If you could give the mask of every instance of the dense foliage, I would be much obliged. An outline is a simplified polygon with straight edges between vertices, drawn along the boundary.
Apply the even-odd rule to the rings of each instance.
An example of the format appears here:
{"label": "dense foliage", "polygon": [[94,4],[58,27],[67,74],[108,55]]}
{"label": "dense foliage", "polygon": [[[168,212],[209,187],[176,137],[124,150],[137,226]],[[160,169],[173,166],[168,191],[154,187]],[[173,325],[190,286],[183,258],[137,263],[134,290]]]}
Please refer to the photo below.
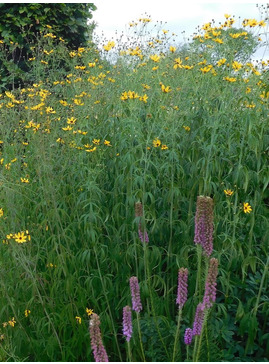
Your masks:
{"label": "dense foliage", "polygon": [[28,69],[25,58],[30,58],[32,51],[31,47],[35,44],[38,36],[49,28],[53,28],[53,32],[56,36],[60,37],[72,48],[76,48],[80,46],[85,46],[90,39],[92,30],[87,23],[88,19],[92,18],[92,13],[96,8],[93,3],[84,4],[74,3],[49,3],[45,4],[39,3],[2,3],[0,6],[0,38],[4,41],[8,57],[4,58],[2,53],[0,60],[0,65],[1,69],[0,76],[0,86],[10,88],[15,85],[24,80],[24,74]]}
{"label": "dense foliage", "polygon": [[[234,18],[226,14],[224,23],[216,26],[212,23],[203,25],[190,43],[180,48],[166,29],[149,30],[151,18],[142,18],[130,24],[130,34],[134,34],[133,45],[122,40],[98,40],[99,50],[94,47],[79,47],[72,51],[54,34],[54,28],[48,29],[38,41],[27,64],[29,77],[34,81],[31,86],[3,92],[0,98],[0,263],[0,357],[2,361],[93,361],[97,354],[112,361],[269,361],[268,335],[269,323],[268,270],[269,265],[268,172],[268,60],[252,61],[246,57],[261,41],[258,33],[265,29],[266,21],[245,20],[237,25]],[[207,308],[201,331],[191,343],[191,333],[198,330],[196,316]],[[207,225],[208,244],[205,251],[200,244],[204,221]],[[60,66],[63,58],[68,66],[68,72]],[[246,52],[241,59],[239,54],[243,48]],[[216,298],[213,292],[217,278]],[[96,353],[97,343],[102,350]],[[210,239],[213,232],[213,248]]]}

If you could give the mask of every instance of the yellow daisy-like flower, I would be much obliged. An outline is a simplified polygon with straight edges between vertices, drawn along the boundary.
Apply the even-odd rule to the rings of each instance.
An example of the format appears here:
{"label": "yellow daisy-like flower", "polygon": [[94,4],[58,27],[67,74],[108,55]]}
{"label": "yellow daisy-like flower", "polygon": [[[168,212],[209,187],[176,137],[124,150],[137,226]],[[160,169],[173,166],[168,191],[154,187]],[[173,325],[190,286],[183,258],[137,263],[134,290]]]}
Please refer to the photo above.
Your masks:
{"label": "yellow daisy-like flower", "polygon": [[25,232],[18,232],[18,233],[14,235],[14,238],[16,242],[20,244],[26,242],[27,240],[27,236],[23,233]]}
{"label": "yellow daisy-like flower", "polygon": [[31,312],[30,310],[26,309],[25,312],[25,317],[28,317]]}
{"label": "yellow daisy-like flower", "polygon": [[229,189],[225,190],[224,191],[225,195],[228,196],[232,196],[234,192],[235,191],[233,191]]}
{"label": "yellow daisy-like flower", "polygon": [[100,143],[100,139],[93,139],[92,141],[95,145],[99,145]]}
{"label": "yellow daisy-like flower", "polygon": [[248,204],[250,203],[244,203],[243,205],[243,209],[244,213],[250,213],[252,211],[252,207]]}
{"label": "yellow daisy-like flower", "polygon": [[75,124],[77,119],[73,117],[69,118],[67,118],[67,124],[74,125]]}
{"label": "yellow daisy-like flower", "polygon": [[153,141],[153,145],[154,147],[158,147],[161,146],[161,141],[157,138],[156,137]]}
{"label": "yellow daisy-like flower", "polygon": [[81,317],[77,316],[75,317],[78,324],[81,324],[82,320],[81,321]]}
{"label": "yellow daisy-like flower", "polygon": [[161,146],[162,151],[163,150],[169,149],[168,148],[168,146],[164,144]]}
{"label": "yellow daisy-like flower", "polygon": [[89,315],[87,316],[91,316],[94,312],[93,309],[90,309],[86,308],[86,313]]}
{"label": "yellow daisy-like flower", "polygon": [[4,214],[3,208],[0,208],[0,216],[1,218]]}
{"label": "yellow daisy-like flower", "polygon": [[104,141],[104,145],[111,146],[112,146],[110,143],[110,141],[106,140]]}

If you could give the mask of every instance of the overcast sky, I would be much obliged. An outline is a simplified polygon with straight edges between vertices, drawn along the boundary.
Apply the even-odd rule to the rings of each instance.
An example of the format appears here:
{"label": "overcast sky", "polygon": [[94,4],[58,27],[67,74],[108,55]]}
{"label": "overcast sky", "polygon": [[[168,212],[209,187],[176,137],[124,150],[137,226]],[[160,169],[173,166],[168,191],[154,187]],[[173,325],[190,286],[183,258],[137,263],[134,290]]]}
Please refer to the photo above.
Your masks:
{"label": "overcast sky", "polygon": [[[239,23],[238,16],[242,19],[247,18],[262,20],[256,4],[266,4],[265,1],[246,2],[240,1],[226,2],[225,0],[216,2],[210,2],[178,0],[93,0],[94,4],[97,6],[97,10],[93,12],[93,19],[98,25],[95,32],[99,37],[103,33],[108,40],[115,39],[115,32],[121,33],[126,31],[129,22],[137,20],[141,17],[145,17],[145,13],[151,16],[153,22],[159,21],[168,22],[162,27],[177,34],[178,43],[183,43],[183,36],[182,32],[185,31],[186,38],[195,32],[196,27],[210,21],[215,20],[216,24],[225,20],[224,13],[235,15],[236,22],[235,25]],[[269,58],[269,51],[267,47],[265,58]],[[263,32],[266,29],[262,28]]]}

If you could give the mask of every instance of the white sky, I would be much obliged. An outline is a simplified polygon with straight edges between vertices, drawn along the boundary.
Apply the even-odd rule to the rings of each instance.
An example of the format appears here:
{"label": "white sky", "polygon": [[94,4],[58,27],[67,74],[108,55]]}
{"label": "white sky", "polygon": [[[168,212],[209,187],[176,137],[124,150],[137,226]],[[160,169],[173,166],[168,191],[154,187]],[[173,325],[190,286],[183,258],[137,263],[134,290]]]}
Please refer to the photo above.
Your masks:
{"label": "white sky", "polygon": [[[225,20],[224,13],[235,15],[236,22],[235,25],[240,23],[238,17],[241,16],[241,21],[246,18],[262,20],[256,4],[266,4],[265,1],[246,2],[240,1],[226,2],[226,0],[211,2],[176,0],[93,0],[93,3],[97,6],[97,10],[93,12],[93,20],[98,23],[95,32],[99,37],[103,33],[106,39],[111,40],[117,38],[116,31],[120,34],[123,30],[125,34],[129,22],[137,20],[141,17],[145,17],[145,14],[150,15],[153,23],[157,21],[168,22],[163,24],[163,28],[177,34],[177,39],[178,43],[183,43],[183,38],[182,32],[185,31],[186,38],[195,32],[196,27],[214,19],[217,25]],[[269,50],[267,46],[265,58],[269,58]],[[263,51],[258,53],[260,59],[264,54],[265,47]],[[260,28],[263,32],[267,28]]]}

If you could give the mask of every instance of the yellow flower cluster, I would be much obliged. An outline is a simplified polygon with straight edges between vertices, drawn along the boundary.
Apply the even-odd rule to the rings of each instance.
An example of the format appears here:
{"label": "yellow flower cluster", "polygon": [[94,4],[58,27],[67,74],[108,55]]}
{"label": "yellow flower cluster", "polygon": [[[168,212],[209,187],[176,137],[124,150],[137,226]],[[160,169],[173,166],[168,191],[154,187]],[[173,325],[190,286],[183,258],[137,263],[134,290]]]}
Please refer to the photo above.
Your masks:
{"label": "yellow flower cluster", "polygon": [[31,237],[28,230],[24,231],[26,232],[22,231],[15,234],[11,233],[11,234],[6,235],[6,240],[3,240],[4,245],[5,244],[8,244],[9,240],[14,239],[14,241],[18,243],[19,244],[21,244],[31,240]]}
{"label": "yellow flower cluster", "polygon": [[125,101],[129,99],[140,99],[138,100],[145,102],[143,103],[147,103],[148,96],[145,94],[141,96],[140,96],[134,91],[129,90],[129,91],[126,92],[126,91],[122,93],[120,99],[123,101]]}

